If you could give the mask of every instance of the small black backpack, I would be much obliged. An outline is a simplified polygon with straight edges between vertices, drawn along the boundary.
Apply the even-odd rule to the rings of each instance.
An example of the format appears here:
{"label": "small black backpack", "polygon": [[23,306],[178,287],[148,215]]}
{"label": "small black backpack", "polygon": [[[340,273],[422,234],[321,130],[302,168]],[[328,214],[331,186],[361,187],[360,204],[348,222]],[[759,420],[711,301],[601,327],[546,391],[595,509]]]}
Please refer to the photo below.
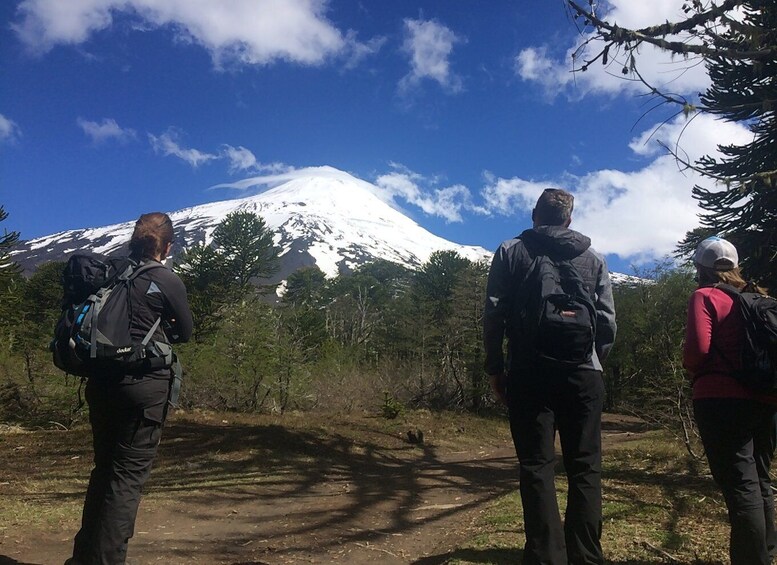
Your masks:
{"label": "small black backpack", "polygon": [[160,316],[141,341],[133,340],[130,332],[133,308],[132,287],[138,275],[154,268],[163,268],[159,263],[139,263],[127,258],[106,260],[92,255],[74,254],[69,259],[62,274],[63,294],[62,313],[55,327],[53,340],[50,345],[55,366],[70,374],[89,377],[104,373],[130,373],[170,367],[173,362],[172,348],[165,338],[158,340],[152,340],[161,322]]}
{"label": "small black backpack", "polygon": [[574,367],[591,361],[594,349],[596,332],[596,310],[592,299],[575,267],[568,261],[554,262],[549,256],[537,255],[531,264],[519,292],[520,306],[519,317],[520,321],[519,348],[524,350],[528,356],[546,364]]}
{"label": "small black backpack", "polygon": [[[741,354],[741,369],[733,371],[733,376],[745,386],[757,392],[770,393],[777,393],[777,299],[754,292],[744,292],[729,284],[716,284],[714,288],[719,288],[733,297],[738,306],[743,318],[745,332]],[[731,360],[725,360],[732,366]]]}

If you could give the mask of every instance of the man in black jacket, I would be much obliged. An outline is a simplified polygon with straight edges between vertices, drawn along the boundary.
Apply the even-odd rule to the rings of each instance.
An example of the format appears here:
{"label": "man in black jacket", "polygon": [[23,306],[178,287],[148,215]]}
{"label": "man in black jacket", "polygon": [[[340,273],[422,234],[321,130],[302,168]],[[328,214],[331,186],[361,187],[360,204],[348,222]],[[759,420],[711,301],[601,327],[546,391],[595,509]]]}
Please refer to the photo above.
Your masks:
{"label": "man in black jacket", "polygon": [[[602,521],[601,500],[601,415],[604,393],[601,362],[607,355],[614,341],[616,331],[615,314],[610,278],[604,258],[591,248],[589,238],[569,228],[574,199],[570,193],[559,189],[545,189],[532,212],[533,228],[503,243],[495,254],[489,274],[484,319],[485,368],[496,396],[508,406],[511,431],[520,465],[520,486],[526,536],[523,560],[524,565],[604,564],[600,542]],[[545,256],[555,263],[569,262],[578,273],[594,305],[596,322],[593,352],[588,360],[575,365],[562,365],[539,358],[527,344],[527,330],[521,328],[521,306],[534,288],[525,281],[536,258]],[[565,519],[562,527],[555,491],[555,430],[559,433],[569,486]],[[507,358],[502,354],[505,337],[508,341]]]}

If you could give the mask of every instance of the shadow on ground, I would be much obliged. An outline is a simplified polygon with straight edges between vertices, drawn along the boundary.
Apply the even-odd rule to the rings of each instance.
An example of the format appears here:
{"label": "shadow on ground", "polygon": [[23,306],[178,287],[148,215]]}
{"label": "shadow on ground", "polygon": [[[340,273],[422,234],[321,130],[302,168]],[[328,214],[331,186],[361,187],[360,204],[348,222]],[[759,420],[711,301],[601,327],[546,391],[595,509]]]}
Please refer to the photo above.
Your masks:
{"label": "shadow on ground", "polygon": [[[278,562],[279,557],[304,556],[314,563],[330,562],[341,557],[360,555],[387,556],[386,563],[442,564],[457,560],[472,563],[517,563],[522,559],[521,549],[463,548],[473,514],[518,487],[517,462],[510,446],[493,439],[481,446],[463,441],[458,447],[455,434],[447,438],[443,449],[433,441],[413,446],[397,433],[390,433],[369,419],[338,421],[334,418],[312,424],[302,419],[297,426],[272,422],[271,418],[242,423],[186,417],[173,419],[166,427],[158,461],[145,491],[147,503],[156,512],[138,526],[146,536],[132,540],[129,550],[143,561],[143,555],[163,556],[168,563],[230,563],[234,565],[259,565]],[[89,430],[72,432],[36,434],[34,442],[11,458],[0,458],[0,474],[15,478],[45,475],[47,487],[34,493],[0,489],[0,494],[43,505],[81,501],[89,466]],[[628,484],[661,484],[668,503],[682,512],[682,497],[711,495],[711,483],[680,471],[670,474],[651,468],[631,469],[608,474],[610,484],[604,495],[612,501],[634,501]],[[626,423],[626,428],[606,423],[606,431],[641,432],[643,424]],[[612,565],[651,565],[664,562],[658,561],[620,561]],[[152,528],[165,526],[177,530],[174,539]],[[0,565],[31,565],[18,561],[0,555]],[[678,514],[665,526],[670,533],[678,529]]]}
{"label": "shadow on ground", "polygon": [[[149,484],[150,490],[171,493],[179,491],[205,511],[195,519],[210,520],[209,506],[216,498],[223,507],[237,507],[246,501],[266,509],[266,517],[277,521],[277,525],[265,524],[261,529],[262,536],[282,536],[285,551],[334,550],[344,545],[384,543],[393,536],[405,536],[426,525],[442,521],[482,505],[515,488],[517,475],[515,457],[474,457],[468,452],[457,459],[455,455],[441,454],[439,447],[426,444],[413,446],[393,435],[365,427],[355,437],[332,431],[320,432],[270,425],[213,425],[187,422],[182,425],[174,424],[167,431],[167,440],[160,463]],[[257,538],[255,532],[245,533],[256,519],[256,515],[233,516],[232,522],[245,522],[217,541],[215,550],[225,555]]]}
{"label": "shadow on ground", "polygon": [[[382,430],[382,424],[366,419],[279,425],[269,418],[249,423],[229,423],[219,420],[195,420],[191,417],[173,419],[166,427],[157,463],[147,484],[141,509],[150,513],[140,519],[129,551],[138,558],[161,551],[170,563],[254,563],[277,562],[279,556],[314,554],[320,559],[348,551],[380,556],[380,547],[403,563],[440,547],[431,541],[452,543],[448,535],[466,521],[468,513],[517,488],[517,465],[514,455],[504,450],[497,456],[494,448],[468,444],[457,447],[455,433],[442,449],[432,441],[412,446],[403,434]],[[0,463],[0,475],[7,475],[10,481],[0,494],[24,500],[26,504],[45,506],[81,502],[90,461],[88,429],[69,433],[40,433],[31,444]],[[30,477],[46,478],[39,490],[10,491],[10,485],[18,484]],[[164,526],[177,529],[174,537],[162,538]],[[14,536],[31,539],[33,534],[17,531]],[[2,556],[0,565],[18,563]],[[19,557],[39,556],[33,552]]]}
{"label": "shadow on ground", "polygon": [[445,565],[455,560],[476,564],[480,563],[500,565],[521,563],[523,556],[523,551],[518,549],[490,549],[461,549],[452,551],[442,554],[425,557],[412,562],[412,565]]}
{"label": "shadow on ground", "polygon": [[[455,562],[463,562],[469,564],[508,565],[513,565],[522,561],[523,557],[523,551],[518,549],[504,549],[461,549],[437,555],[426,557],[413,561],[411,565],[444,565]],[[668,560],[660,558],[652,560],[631,560],[605,561],[609,565],[665,565]],[[688,562],[675,560],[670,562],[679,565],[723,565],[717,562],[688,561]]]}
{"label": "shadow on ground", "polygon": [[0,565],[37,565],[39,564],[30,563],[16,560],[12,558],[2,555],[0,555]]}

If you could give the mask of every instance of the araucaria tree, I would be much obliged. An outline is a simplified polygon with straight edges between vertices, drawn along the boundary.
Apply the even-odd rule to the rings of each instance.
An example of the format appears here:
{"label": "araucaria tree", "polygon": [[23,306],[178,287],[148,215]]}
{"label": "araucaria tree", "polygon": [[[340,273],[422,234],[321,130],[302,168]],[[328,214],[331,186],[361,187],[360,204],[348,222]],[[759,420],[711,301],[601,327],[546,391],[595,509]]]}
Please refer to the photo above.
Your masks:
{"label": "araucaria tree", "polygon": [[273,242],[273,232],[269,229],[261,216],[247,211],[238,211],[228,214],[213,232],[213,244],[221,260],[226,275],[230,282],[244,289],[256,278],[268,278],[277,272],[279,265],[278,251]]}
{"label": "araucaria tree", "polygon": [[[6,333],[11,331],[10,321],[15,303],[19,298],[16,291],[21,282],[21,269],[11,258],[8,252],[18,240],[19,236],[18,232],[4,230],[0,236],[0,330],[4,338]],[[0,204],[0,222],[6,219],[8,214]]]}
{"label": "araucaria tree", "polygon": [[268,287],[255,286],[263,279],[271,277],[279,269],[279,250],[274,244],[272,231],[259,215],[244,210],[228,214],[215,228],[211,245],[191,246],[178,257],[174,268],[186,285],[194,317],[197,322],[196,335],[207,333],[220,307],[260,290],[266,291]]}
{"label": "araucaria tree", "polygon": [[[720,157],[706,156],[691,164],[676,155],[681,164],[716,182],[713,190],[696,185],[692,191],[701,208],[701,228],[688,233],[678,250],[683,254],[689,254],[699,240],[713,233],[725,235],[742,251],[745,274],[772,288],[777,287],[777,126],[777,0],[730,0],[718,1],[689,0],[681,6],[686,18],[676,22],[666,22],[640,29],[626,29],[597,16],[596,3],[590,0],[585,4],[567,0],[577,19],[595,28],[595,34],[587,39],[586,46],[600,45],[577,63],[577,70],[584,70],[594,62],[618,60],[622,73],[643,81],[651,93],[662,101],[679,105],[679,110],[690,116],[696,112],[706,112],[725,120],[739,123],[751,129],[753,139],[745,145],[719,145]],[[639,70],[639,48],[650,45],[689,59],[689,65],[703,61],[709,72],[711,85],[696,103],[648,84]]]}
{"label": "araucaria tree", "polygon": [[[19,232],[9,232],[5,229],[0,236],[0,286],[5,287],[10,279],[15,278],[20,271],[18,267],[10,258],[8,252],[13,245],[19,240]],[[8,213],[4,209],[0,204],[0,223],[8,217]]]}

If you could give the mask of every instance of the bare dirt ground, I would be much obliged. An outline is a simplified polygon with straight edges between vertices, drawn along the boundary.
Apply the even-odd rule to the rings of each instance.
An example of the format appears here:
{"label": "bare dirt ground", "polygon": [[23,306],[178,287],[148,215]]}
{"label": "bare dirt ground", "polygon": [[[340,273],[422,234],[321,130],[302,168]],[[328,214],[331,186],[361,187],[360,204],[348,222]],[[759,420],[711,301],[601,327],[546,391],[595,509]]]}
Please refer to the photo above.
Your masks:
{"label": "bare dirt ground", "polygon": [[[128,563],[260,565],[265,564],[332,563],[439,564],[466,557],[456,549],[478,533],[477,520],[493,500],[517,488],[517,465],[505,419],[485,420],[463,415],[418,412],[390,422],[376,417],[342,417],[302,414],[281,417],[198,414],[175,414],[166,427],[158,460],[141,503],[134,538],[130,541]],[[27,431],[9,428],[0,432],[0,565],[58,565],[68,558],[91,462],[88,428],[66,431]],[[641,429],[639,423],[623,417],[607,417],[603,431],[605,446]],[[410,444],[407,430],[424,430],[424,443]]]}

